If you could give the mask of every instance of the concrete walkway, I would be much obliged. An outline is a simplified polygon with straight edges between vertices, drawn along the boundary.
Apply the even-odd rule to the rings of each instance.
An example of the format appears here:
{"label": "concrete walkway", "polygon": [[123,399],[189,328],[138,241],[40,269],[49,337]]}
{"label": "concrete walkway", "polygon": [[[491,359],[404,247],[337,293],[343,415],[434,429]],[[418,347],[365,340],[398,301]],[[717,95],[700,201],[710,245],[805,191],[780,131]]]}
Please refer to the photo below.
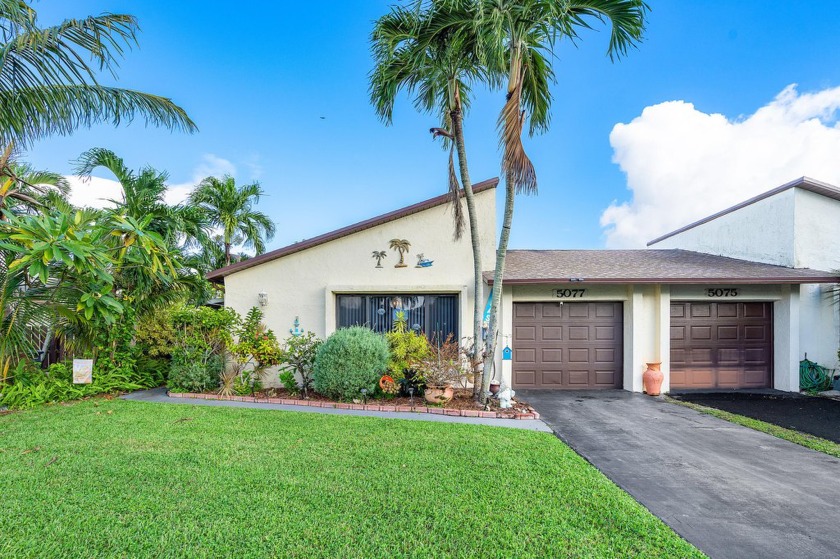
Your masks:
{"label": "concrete walkway", "polygon": [[536,408],[558,436],[685,538],[713,558],[767,558],[840,557],[840,461],[822,453],[661,400],[624,391],[519,391],[519,396]]}
{"label": "concrete walkway", "polygon": [[126,400],[147,402],[227,407],[250,408],[324,414],[364,416],[391,419],[398,419],[482,425],[497,427],[504,427],[552,433],[552,429],[540,420],[527,420],[461,417],[421,413],[401,412],[383,412],[359,410],[348,410],[329,408],[316,408],[301,406],[259,403],[193,399],[189,398],[170,398],[165,388],[153,389],[134,392],[121,397]]}

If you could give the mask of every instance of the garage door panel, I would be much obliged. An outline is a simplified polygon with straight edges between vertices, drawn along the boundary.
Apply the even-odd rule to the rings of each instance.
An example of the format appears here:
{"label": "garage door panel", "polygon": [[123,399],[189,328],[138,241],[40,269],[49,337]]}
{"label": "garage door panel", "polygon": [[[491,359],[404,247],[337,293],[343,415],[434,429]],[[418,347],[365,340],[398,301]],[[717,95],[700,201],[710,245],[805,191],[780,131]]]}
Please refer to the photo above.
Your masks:
{"label": "garage door panel", "polygon": [[[623,315],[621,303],[587,303],[569,302],[562,305],[555,303],[528,303],[530,309],[525,313],[514,310],[514,331],[521,329],[529,335],[532,327],[536,332],[536,339],[513,339],[513,387],[530,388],[605,388],[621,387],[623,379],[623,333]],[[515,310],[521,304],[514,303]]]}
{"label": "garage door panel", "polygon": [[562,386],[562,379],[563,375],[562,371],[543,371],[541,375],[541,383],[544,387],[549,388],[553,387],[556,388]]}
{"label": "garage door panel", "polygon": [[516,370],[513,375],[513,380],[516,385],[520,387],[531,387],[535,386],[536,376],[536,372],[533,370]]}
{"label": "garage door panel", "polygon": [[541,340],[546,341],[557,340],[555,341],[563,340],[563,326],[540,326],[541,336]]}
{"label": "garage door panel", "polygon": [[514,326],[514,341],[536,341],[536,333],[537,331],[536,326]]}
{"label": "garage door panel", "polygon": [[522,363],[534,364],[536,361],[537,352],[535,348],[516,348],[514,351],[514,355],[517,362]]}
{"label": "garage door panel", "polygon": [[671,388],[753,388],[770,386],[772,374],[772,304],[761,302],[671,302]]}

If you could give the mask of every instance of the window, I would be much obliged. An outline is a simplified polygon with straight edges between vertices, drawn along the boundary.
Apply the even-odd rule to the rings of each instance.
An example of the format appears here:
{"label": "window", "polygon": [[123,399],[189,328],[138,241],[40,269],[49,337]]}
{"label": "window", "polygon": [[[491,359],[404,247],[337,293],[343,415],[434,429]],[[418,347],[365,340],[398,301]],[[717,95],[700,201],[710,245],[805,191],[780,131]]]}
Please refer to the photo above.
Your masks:
{"label": "window", "polygon": [[397,312],[404,312],[407,319],[408,327],[424,334],[432,341],[444,340],[451,334],[455,340],[459,339],[458,323],[459,313],[458,295],[429,294],[381,295],[337,295],[337,328],[357,325],[366,326],[378,332],[391,331]]}

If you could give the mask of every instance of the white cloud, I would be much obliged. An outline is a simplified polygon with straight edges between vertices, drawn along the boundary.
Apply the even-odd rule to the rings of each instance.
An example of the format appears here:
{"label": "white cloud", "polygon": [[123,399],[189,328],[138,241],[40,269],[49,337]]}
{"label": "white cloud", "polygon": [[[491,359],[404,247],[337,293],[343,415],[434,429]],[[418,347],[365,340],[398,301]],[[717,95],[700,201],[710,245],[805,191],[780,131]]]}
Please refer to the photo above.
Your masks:
{"label": "white cloud", "polygon": [[641,115],[628,124],[616,124],[609,138],[614,151],[614,160],[626,175],[628,187],[632,192],[632,200],[624,203],[613,202],[601,215],[601,224],[606,230],[606,244],[610,247],[639,247],[656,237],[799,177],[806,176],[834,184],[840,184],[840,127],[837,116],[840,105],[840,86],[813,93],[798,93],[795,84],[786,88],[772,101],[749,116],[732,119],[720,114],[705,114],[686,101],[670,101],[645,108]]}
{"label": "white cloud", "polygon": [[[94,176],[87,180],[72,176],[65,176],[71,185],[70,200],[74,205],[101,208],[112,206],[107,200],[122,200],[122,187],[116,180]],[[225,174],[236,175],[236,166],[228,160],[212,154],[205,154],[200,163],[194,168],[190,182],[170,184],[164,197],[165,201],[170,204],[176,204],[184,201],[200,181],[209,176],[221,176]]]}
{"label": "white cloud", "polygon": [[70,182],[71,191],[69,196],[70,202],[75,206],[82,207],[103,208],[113,206],[108,200],[122,200],[122,187],[117,181],[94,176],[87,180],[74,175],[64,177]]}

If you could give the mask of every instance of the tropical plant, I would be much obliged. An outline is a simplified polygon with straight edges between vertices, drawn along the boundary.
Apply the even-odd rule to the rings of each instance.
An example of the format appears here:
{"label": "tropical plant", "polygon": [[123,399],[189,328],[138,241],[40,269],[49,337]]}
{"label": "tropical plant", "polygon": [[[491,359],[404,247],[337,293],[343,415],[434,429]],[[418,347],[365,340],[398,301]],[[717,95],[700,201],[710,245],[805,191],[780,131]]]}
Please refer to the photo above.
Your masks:
{"label": "tropical plant", "polygon": [[427,356],[430,350],[430,346],[425,336],[408,328],[406,316],[404,311],[397,311],[392,330],[384,335],[389,345],[389,356],[388,368],[389,374],[396,382],[400,382],[405,376],[405,372],[412,367],[412,363]]}
{"label": "tropical plant", "polygon": [[499,303],[516,193],[537,193],[537,177],[532,163],[526,153],[522,141],[522,133],[527,119],[530,135],[547,130],[550,122],[551,95],[550,85],[555,80],[552,62],[555,45],[562,39],[577,40],[579,28],[590,28],[592,21],[611,23],[608,54],[613,61],[623,55],[641,40],[645,27],[647,6],[643,0],[478,0],[471,2],[460,0],[438,0],[449,7],[450,17],[446,29],[471,29],[470,33],[478,36],[484,64],[490,74],[507,73],[505,102],[498,119],[502,152],[502,168],[505,178],[505,205],[494,274],[481,395],[487,394],[493,372]]}
{"label": "tropical plant", "polygon": [[260,185],[256,182],[238,187],[233,177],[226,175],[220,179],[216,177],[206,177],[190,195],[190,204],[198,206],[205,212],[213,226],[222,229],[225,267],[231,263],[232,251],[235,241],[239,241],[245,248],[253,248],[258,255],[266,251],[265,243],[273,238],[275,231],[275,225],[267,215],[254,209],[255,205],[264,193]]}
{"label": "tropical plant", "polygon": [[313,377],[313,387],[318,392],[332,398],[347,400],[360,397],[362,388],[372,394],[376,387],[379,379],[388,366],[388,345],[383,336],[367,328],[355,326],[337,330],[317,349]]}
{"label": "tropical plant", "polygon": [[412,367],[417,370],[427,387],[443,388],[453,386],[462,380],[468,374],[467,363],[463,358],[461,349],[457,341],[450,335],[444,342],[438,345],[432,345],[429,352],[423,357],[416,359],[412,362]]}
{"label": "tropical plant", "polygon": [[7,207],[18,213],[22,211],[33,211],[46,206],[48,202],[56,203],[52,196],[64,196],[68,193],[69,185],[65,177],[57,173],[46,171],[37,171],[31,165],[14,161],[12,155],[12,148],[11,143],[0,156],[0,211]]}
{"label": "tropical plant", "polygon": [[229,350],[244,366],[251,365],[252,369],[249,373],[262,385],[265,381],[265,376],[269,368],[280,364],[282,357],[282,352],[274,332],[266,327],[262,321],[263,313],[259,308],[253,307],[248,312],[238,332],[238,341]]}
{"label": "tropical plant", "polygon": [[392,250],[398,251],[399,255],[399,262],[394,266],[398,268],[402,268],[407,266],[404,261],[404,256],[410,249],[410,242],[404,239],[396,239],[396,238],[389,241],[389,245]]}
{"label": "tropical plant", "polygon": [[56,134],[67,135],[79,128],[107,120],[117,125],[141,116],[148,124],[192,132],[197,128],[182,108],[166,98],[137,91],[102,85],[97,79],[96,72],[104,70],[114,76],[118,61],[126,50],[136,46],[137,19],[132,16],[121,14],[106,14],[78,19],[70,19],[51,27],[40,27],[35,10],[24,0],[2,0],[0,4],[0,119],[0,146],[16,145],[27,148],[35,140]]}
{"label": "tropical plant", "polygon": [[[477,337],[482,328],[483,274],[478,219],[471,179],[469,173],[463,119],[471,100],[471,81],[495,82],[494,74],[486,72],[478,57],[476,35],[470,32],[472,26],[455,27],[445,25],[451,17],[449,12],[460,7],[434,2],[425,10],[422,1],[406,7],[393,7],[389,13],[377,20],[371,39],[375,65],[370,77],[370,98],[378,116],[387,124],[391,124],[397,95],[403,90],[413,96],[416,109],[439,118],[441,126],[431,128],[433,137],[443,137],[445,146],[449,147],[448,170],[448,188],[453,209],[454,235],[456,240],[462,237],[464,222],[461,200],[462,187],[466,203],[473,260],[474,296],[473,330]],[[458,174],[455,170],[454,155],[458,153]]]}
{"label": "tropical plant", "polygon": [[[301,335],[292,335],[286,341],[280,355],[281,381],[286,388],[293,392],[301,391],[306,398],[312,386],[315,361],[317,350],[323,342],[311,331]],[[291,377],[287,376],[291,372]]]}

